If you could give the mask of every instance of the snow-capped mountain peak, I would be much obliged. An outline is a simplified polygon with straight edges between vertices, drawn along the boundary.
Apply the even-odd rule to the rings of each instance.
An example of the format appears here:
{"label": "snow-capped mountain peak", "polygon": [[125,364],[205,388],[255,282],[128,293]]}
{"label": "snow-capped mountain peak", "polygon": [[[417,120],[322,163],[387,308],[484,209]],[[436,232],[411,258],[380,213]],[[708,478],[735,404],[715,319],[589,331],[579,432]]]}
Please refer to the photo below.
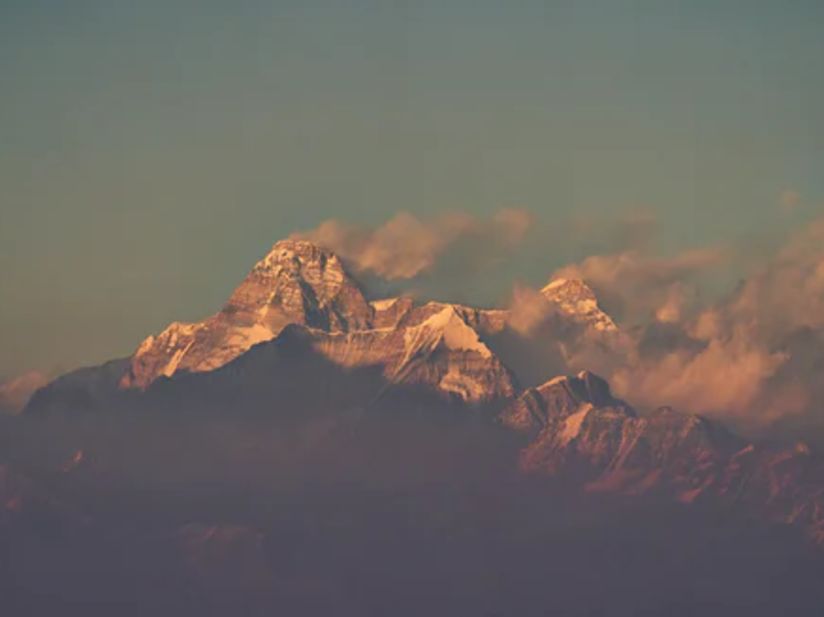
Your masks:
{"label": "snow-capped mountain peak", "polygon": [[[120,381],[121,388],[145,388],[161,376],[170,377],[180,371],[201,372],[217,369],[249,350],[252,346],[274,339],[287,325],[296,324],[326,334],[363,332],[377,330],[403,330],[401,354],[413,348],[419,353],[427,349],[442,348],[451,352],[470,352],[487,361],[495,355],[482,338],[492,336],[506,328],[509,314],[506,310],[482,309],[439,302],[418,305],[408,296],[368,301],[335,253],[309,241],[291,238],[278,242],[256,263],[219,312],[199,322],[171,324],[160,333],[144,340],[133,355],[129,369]],[[582,280],[554,279],[541,292],[556,309],[559,316],[597,336],[617,332],[616,324],[600,308],[594,293]]]}
{"label": "snow-capped mountain peak", "polygon": [[232,294],[222,310],[200,322],[190,323],[173,323],[158,335],[149,337],[142,342],[133,356],[130,368],[121,381],[121,388],[144,388],[160,376],[170,376],[183,369],[193,372],[200,372],[219,368],[257,344],[273,339],[289,324],[299,324],[332,332],[370,327],[373,311],[353,279],[347,274],[339,258],[332,252],[306,241],[289,239],[278,242],[253,268]]}
{"label": "snow-capped mountain peak", "polygon": [[555,278],[541,289],[541,294],[557,308],[564,315],[583,325],[587,325],[601,332],[617,332],[618,328],[612,318],[600,308],[596,295],[590,286],[580,279]]}

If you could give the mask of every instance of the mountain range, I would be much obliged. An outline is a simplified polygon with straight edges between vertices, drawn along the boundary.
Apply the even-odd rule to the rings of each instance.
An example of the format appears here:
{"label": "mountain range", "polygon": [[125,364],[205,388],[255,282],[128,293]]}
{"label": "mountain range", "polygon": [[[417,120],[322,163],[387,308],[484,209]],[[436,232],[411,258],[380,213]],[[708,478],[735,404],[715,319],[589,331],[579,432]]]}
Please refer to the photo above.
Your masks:
{"label": "mountain range", "polygon": [[[64,375],[36,391],[23,412],[24,417],[45,417],[83,412],[104,413],[159,411],[172,414],[185,407],[201,414],[267,415],[281,419],[290,408],[294,424],[308,408],[331,414],[362,416],[379,407],[445,407],[476,416],[506,432],[518,445],[512,462],[525,474],[558,478],[588,492],[653,495],[687,504],[708,502],[728,506],[800,528],[813,542],[824,545],[824,466],[808,445],[799,443],[781,447],[750,443],[709,418],[682,413],[665,406],[643,415],[613,396],[606,381],[584,369],[529,385],[514,367],[531,363],[523,357],[530,341],[514,309],[487,309],[433,301],[421,303],[408,296],[369,300],[335,253],[301,239],[280,240],[253,268],[217,313],[199,322],[173,324],[144,340],[130,357]],[[541,352],[564,361],[573,347],[584,345],[618,353],[624,335],[613,319],[602,310],[593,290],[582,280],[554,279],[540,290],[539,319],[552,336],[540,338]]]}

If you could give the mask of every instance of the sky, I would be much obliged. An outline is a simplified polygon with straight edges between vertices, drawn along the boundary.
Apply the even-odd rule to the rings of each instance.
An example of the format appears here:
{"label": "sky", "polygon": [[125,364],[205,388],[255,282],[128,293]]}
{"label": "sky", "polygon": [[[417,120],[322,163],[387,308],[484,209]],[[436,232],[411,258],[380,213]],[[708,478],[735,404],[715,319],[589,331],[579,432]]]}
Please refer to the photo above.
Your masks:
{"label": "sky", "polygon": [[[505,207],[531,211],[544,229],[563,226],[571,215],[609,221],[638,210],[656,217],[664,251],[729,241],[756,242],[778,229],[802,226],[824,203],[824,36],[824,3],[817,1],[621,1],[496,3],[484,1],[307,2],[245,1],[0,0],[0,377],[30,369],[63,370],[129,354],[142,338],[174,320],[198,319],[216,310],[257,259],[278,239],[333,218],[353,224],[379,225],[402,211],[424,218],[455,210],[485,218]],[[572,256],[555,252],[548,238],[545,255],[523,266],[528,278],[549,274]],[[511,280],[492,281],[503,293]]]}

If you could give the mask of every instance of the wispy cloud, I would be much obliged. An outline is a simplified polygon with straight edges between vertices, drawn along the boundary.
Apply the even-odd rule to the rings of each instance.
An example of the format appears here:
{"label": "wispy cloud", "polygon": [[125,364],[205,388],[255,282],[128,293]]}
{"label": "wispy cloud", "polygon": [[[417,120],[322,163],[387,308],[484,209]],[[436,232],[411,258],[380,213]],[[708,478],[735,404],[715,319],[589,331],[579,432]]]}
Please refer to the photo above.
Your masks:
{"label": "wispy cloud", "polygon": [[824,223],[823,217],[793,235],[761,266],[754,271],[729,295],[713,305],[701,308],[686,319],[668,307],[679,302],[677,295],[669,296],[656,315],[666,315],[670,335],[656,343],[654,337],[647,336],[643,347],[639,344],[632,362],[614,369],[613,380],[618,391],[647,405],[673,404],[690,411],[731,415],[739,419],[761,425],[791,415],[813,411],[812,402],[820,399],[819,372],[824,362]]}
{"label": "wispy cloud", "polygon": [[335,251],[356,271],[374,274],[387,280],[410,279],[433,269],[439,259],[459,245],[492,254],[511,250],[522,241],[530,227],[533,215],[522,209],[502,209],[489,218],[480,218],[464,213],[450,213],[426,219],[421,219],[407,212],[401,212],[382,225],[375,227],[349,225],[335,219],[326,220],[313,230],[296,233],[294,237],[310,240]]}
{"label": "wispy cloud", "polygon": [[696,278],[725,264],[730,259],[730,252],[721,246],[687,250],[668,257],[654,256],[647,251],[634,248],[612,254],[591,256],[578,263],[562,267],[552,276],[584,280],[593,287],[617,318],[627,322],[646,319],[651,315],[657,315],[660,319],[672,321],[677,314],[679,319],[692,292],[692,287]]}

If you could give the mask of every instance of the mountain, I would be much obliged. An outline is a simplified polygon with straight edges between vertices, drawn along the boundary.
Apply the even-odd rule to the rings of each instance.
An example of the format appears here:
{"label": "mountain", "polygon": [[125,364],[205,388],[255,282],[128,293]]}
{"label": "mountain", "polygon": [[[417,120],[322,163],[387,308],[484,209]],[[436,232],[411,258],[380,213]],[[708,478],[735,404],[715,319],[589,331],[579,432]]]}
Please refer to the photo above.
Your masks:
{"label": "mountain", "polygon": [[[168,378],[183,372],[193,373],[214,371],[235,359],[256,345],[275,339],[288,324],[302,326],[311,333],[314,349],[342,367],[380,366],[388,382],[417,384],[459,399],[474,403],[510,397],[518,390],[516,377],[503,365],[495,345],[495,337],[508,329],[509,311],[498,309],[482,309],[434,301],[419,305],[409,296],[368,301],[353,278],[349,275],[340,259],[332,252],[306,241],[289,239],[276,243],[268,254],[258,262],[217,314],[195,323],[172,323],[165,330],[142,341],[117,385],[124,390],[144,390],[161,377]],[[554,281],[543,290],[545,296],[569,324],[600,333],[618,331],[613,321],[599,309],[591,290],[581,281]]]}
{"label": "mountain", "polygon": [[501,423],[525,435],[526,443],[520,454],[520,468],[528,474],[558,476],[582,486],[588,491],[616,492],[629,495],[652,494],[685,503],[707,502],[734,505],[745,511],[759,512],[771,520],[800,527],[815,543],[824,544],[824,461],[812,454],[810,447],[800,442],[791,447],[777,448],[749,443],[731,433],[721,424],[697,415],[680,413],[668,407],[662,407],[643,417],[623,401],[613,398],[607,382],[590,373],[584,372],[574,377],[559,377],[524,392],[500,414]]}
{"label": "mountain", "polygon": [[124,388],[145,388],[160,376],[171,376],[178,371],[203,372],[220,367],[258,343],[273,339],[287,324],[299,324],[329,332],[344,332],[370,327],[376,311],[366,300],[357,285],[346,272],[339,258],[331,252],[305,241],[285,240],[276,243],[268,254],[257,263],[218,313],[198,323],[173,323],[156,336],[150,336],[142,342],[132,357],[129,368],[119,384]]}
{"label": "mountain", "polygon": [[582,371],[576,377],[558,376],[537,387],[527,389],[500,414],[500,421],[509,428],[535,436],[551,425],[562,419],[596,407],[602,409],[614,408],[634,416],[635,412],[625,403],[612,397],[608,384],[601,378],[588,371]]}
{"label": "mountain", "polygon": [[0,413],[19,413],[25,406],[35,391],[48,383],[49,379],[43,374],[37,371],[30,371],[6,381],[0,384]]}
{"label": "mountain", "polygon": [[98,366],[80,368],[60,376],[40,388],[33,394],[23,410],[23,415],[42,414],[54,411],[106,411],[110,399],[118,390],[118,386],[130,363],[129,357],[109,361]]}
{"label": "mountain", "polygon": [[567,317],[574,323],[591,329],[599,333],[613,334],[618,332],[618,327],[609,315],[602,310],[592,289],[583,281],[579,279],[555,278],[539,291],[563,315]]}
{"label": "mountain", "polygon": [[553,476],[589,491],[656,495],[675,501],[742,505],[772,520],[798,525],[817,542],[824,543],[824,467],[804,443],[782,449],[747,443],[716,422],[663,407],[644,416],[613,395],[607,382],[588,370],[521,388],[526,370],[547,371],[543,356],[557,348],[562,368],[578,344],[604,349],[619,345],[624,333],[601,308],[593,291],[582,280],[552,279],[539,293],[539,314],[546,317],[544,326],[527,334],[513,327],[513,310],[486,309],[433,301],[422,304],[407,296],[369,301],[333,252],[303,240],[281,240],[257,263],[218,313],[198,323],[175,323],[143,342],[131,357],[66,374],[36,391],[24,414],[46,417],[53,411],[191,411],[194,416],[211,412],[244,418],[251,413],[281,426],[299,426],[323,418],[359,418],[364,410],[380,407],[384,412],[404,408],[485,408],[498,426],[519,439],[518,468],[529,476]]}
{"label": "mountain", "polygon": [[476,403],[511,397],[517,391],[514,378],[461,314],[461,310],[455,306],[432,304],[410,312],[403,326],[346,333],[314,333],[315,347],[321,354],[339,366],[350,368],[357,367],[380,366],[387,382],[393,384],[421,385],[465,402]]}
{"label": "mountain", "polygon": [[[218,313],[200,322],[171,324],[163,331],[144,340],[132,356],[129,368],[120,381],[120,387],[143,389],[161,376],[170,377],[179,371],[200,372],[213,370],[236,358],[254,345],[275,338],[286,325],[296,324],[304,326],[319,334],[339,335],[371,331],[367,338],[384,339],[387,329],[400,330],[418,326],[444,310],[452,329],[470,327],[480,336],[488,337],[505,330],[509,317],[508,311],[479,309],[458,305],[433,302],[418,307],[409,297],[391,298],[368,302],[354,279],[349,275],[340,259],[332,252],[307,241],[287,239],[276,243],[268,254],[257,263]],[[569,323],[584,326],[598,332],[616,332],[618,326],[599,308],[592,290],[581,281],[561,279],[552,282],[542,290],[543,295]],[[381,363],[390,364],[397,361],[384,357]],[[436,321],[429,321],[428,328],[439,327]],[[339,352],[332,352],[332,357],[343,357]]]}
{"label": "mountain", "polygon": [[479,401],[511,395],[514,389],[511,377],[480,338],[475,328],[489,330],[503,327],[503,316],[493,310],[488,312],[438,303],[416,306],[410,298],[397,298],[368,302],[335,254],[306,241],[285,240],[275,244],[271,251],[256,265],[217,314],[197,323],[173,323],[157,336],[150,336],[139,345],[118,385],[124,389],[145,389],[161,376],[170,377],[181,371],[207,372],[225,365],[256,345],[276,338],[287,325],[301,325],[311,332],[317,350],[343,367],[381,365],[389,382],[430,383],[435,389],[468,401]]}

